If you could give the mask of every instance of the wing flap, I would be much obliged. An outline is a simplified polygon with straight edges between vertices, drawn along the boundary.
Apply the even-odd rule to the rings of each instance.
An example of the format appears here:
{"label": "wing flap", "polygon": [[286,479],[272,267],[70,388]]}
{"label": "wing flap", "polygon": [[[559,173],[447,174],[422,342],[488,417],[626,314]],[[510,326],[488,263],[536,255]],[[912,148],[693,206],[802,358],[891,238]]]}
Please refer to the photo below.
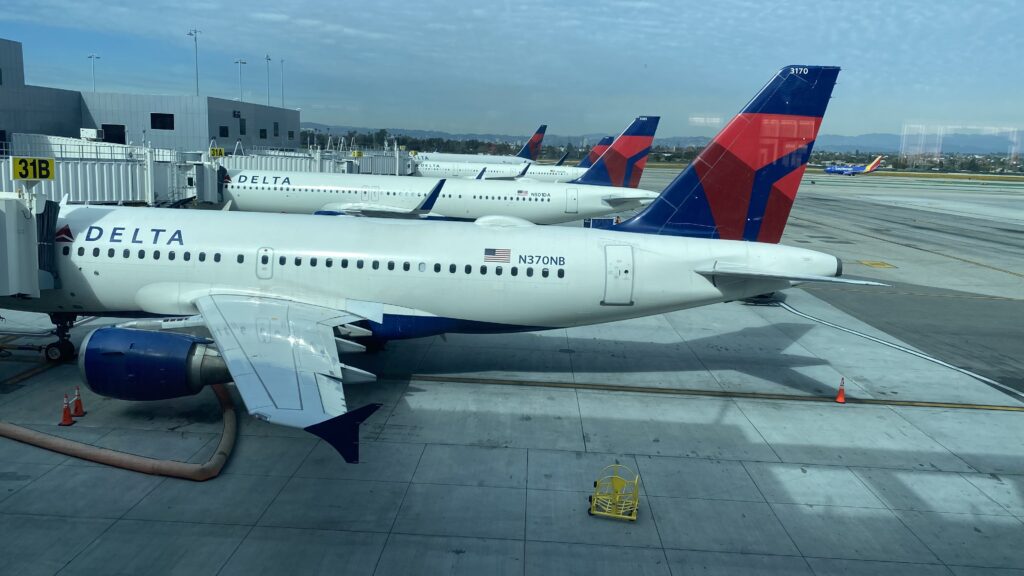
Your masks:
{"label": "wing flap", "polygon": [[762,270],[758,270],[745,267],[718,263],[714,267],[694,270],[699,274],[709,278],[716,277],[744,279],[779,280],[794,282],[817,282],[872,286],[888,286],[887,284],[871,281],[850,279],[838,277],[802,274],[788,274]]}

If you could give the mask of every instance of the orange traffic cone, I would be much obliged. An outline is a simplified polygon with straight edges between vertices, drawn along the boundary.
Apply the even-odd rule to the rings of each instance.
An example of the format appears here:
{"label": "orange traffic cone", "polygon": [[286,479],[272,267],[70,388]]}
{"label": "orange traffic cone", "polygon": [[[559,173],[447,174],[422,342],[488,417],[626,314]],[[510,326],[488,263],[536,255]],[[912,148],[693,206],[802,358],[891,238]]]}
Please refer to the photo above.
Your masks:
{"label": "orange traffic cone", "polygon": [[841,377],[840,386],[837,394],[835,398],[835,403],[846,404],[845,391],[845,378]]}
{"label": "orange traffic cone", "polygon": [[67,393],[64,396],[62,416],[59,426],[69,426],[75,423],[72,416]]}
{"label": "orange traffic cone", "polygon": [[76,418],[86,415],[83,404],[82,399],[80,395],[80,390],[78,386],[76,386],[75,391],[75,395],[72,401],[72,416]]}

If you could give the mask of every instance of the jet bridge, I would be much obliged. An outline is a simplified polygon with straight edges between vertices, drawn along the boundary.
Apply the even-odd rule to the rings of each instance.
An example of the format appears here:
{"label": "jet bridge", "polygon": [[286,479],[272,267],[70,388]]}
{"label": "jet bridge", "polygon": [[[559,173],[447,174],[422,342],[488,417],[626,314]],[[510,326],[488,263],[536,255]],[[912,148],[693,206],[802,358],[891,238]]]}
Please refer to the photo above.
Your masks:
{"label": "jet bridge", "polygon": [[12,296],[22,298],[38,298],[41,290],[55,289],[58,282],[55,237],[59,207],[58,203],[47,200],[42,193],[31,194],[23,191],[15,193],[0,192],[0,296]]}

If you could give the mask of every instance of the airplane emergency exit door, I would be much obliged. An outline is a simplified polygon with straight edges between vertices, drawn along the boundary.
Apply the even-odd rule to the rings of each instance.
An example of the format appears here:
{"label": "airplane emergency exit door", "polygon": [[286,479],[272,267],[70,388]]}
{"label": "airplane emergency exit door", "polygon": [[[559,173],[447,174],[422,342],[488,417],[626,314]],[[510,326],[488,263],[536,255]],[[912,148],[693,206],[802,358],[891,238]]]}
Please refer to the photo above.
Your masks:
{"label": "airplane emergency exit door", "polygon": [[600,304],[610,306],[629,306],[633,304],[633,255],[631,246],[606,246],[606,278],[604,298]]}

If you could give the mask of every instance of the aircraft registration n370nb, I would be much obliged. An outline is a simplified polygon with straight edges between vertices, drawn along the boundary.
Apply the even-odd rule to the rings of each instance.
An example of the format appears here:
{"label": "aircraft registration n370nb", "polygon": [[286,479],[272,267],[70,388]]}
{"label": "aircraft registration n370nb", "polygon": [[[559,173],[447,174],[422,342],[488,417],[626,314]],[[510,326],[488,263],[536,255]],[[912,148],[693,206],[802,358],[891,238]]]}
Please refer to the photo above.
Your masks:
{"label": "aircraft registration n370nb", "polygon": [[[195,394],[206,384],[234,380],[250,414],[269,422],[306,429],[331,443],[347,461],[358,461],[358,425],[378,407],[374,404],[349,410],[342,382],[371,380],[374,376],[341,362],[339,354],[364,351],[360,338],[384,340],[421,337],[449,332],[494,333],[550,329],[627,319],[760,295],[808,281],[865,283],[841,278],[842,262],[832,255],[778,244],[839,71],[837,67],[791,66],[782,69],[653,203],[634,217],[609,229],[527,226],[499,227],[478,223],[117,207],[72,207],[58,221],[56,256],[60,287],[41,291],[39,298],[2,298],[0,307],[52,314],[63,342],[76,315],[187,317],[96,329],[83,341],[78,361],[86,384],[99,394],[130,400],[156,400]],[[205,328],[209,337],[176,331],[176,327]]]}
{"label": "aircraft registration n370nb", "polygon": [[[435,181],[431,179],[393,176],[254,171],[250,170],[228,171],[222,189],[227,206],[230,210],[311,214],[315,212],[383,217],[430,217],[454,220],[474,220],[484,217],[510,217],[508,224],[532,223],[553,224],[600,216],[639,208],[658,197],[658,193],[636,189],[643,171],[659,118],[652,116],[638,117],[592,166],[574,181],[566,183],[541,182],[530,180],[478,180],[456,179]],[[523,164],[521,170],[531,168],[532,164]]]}

